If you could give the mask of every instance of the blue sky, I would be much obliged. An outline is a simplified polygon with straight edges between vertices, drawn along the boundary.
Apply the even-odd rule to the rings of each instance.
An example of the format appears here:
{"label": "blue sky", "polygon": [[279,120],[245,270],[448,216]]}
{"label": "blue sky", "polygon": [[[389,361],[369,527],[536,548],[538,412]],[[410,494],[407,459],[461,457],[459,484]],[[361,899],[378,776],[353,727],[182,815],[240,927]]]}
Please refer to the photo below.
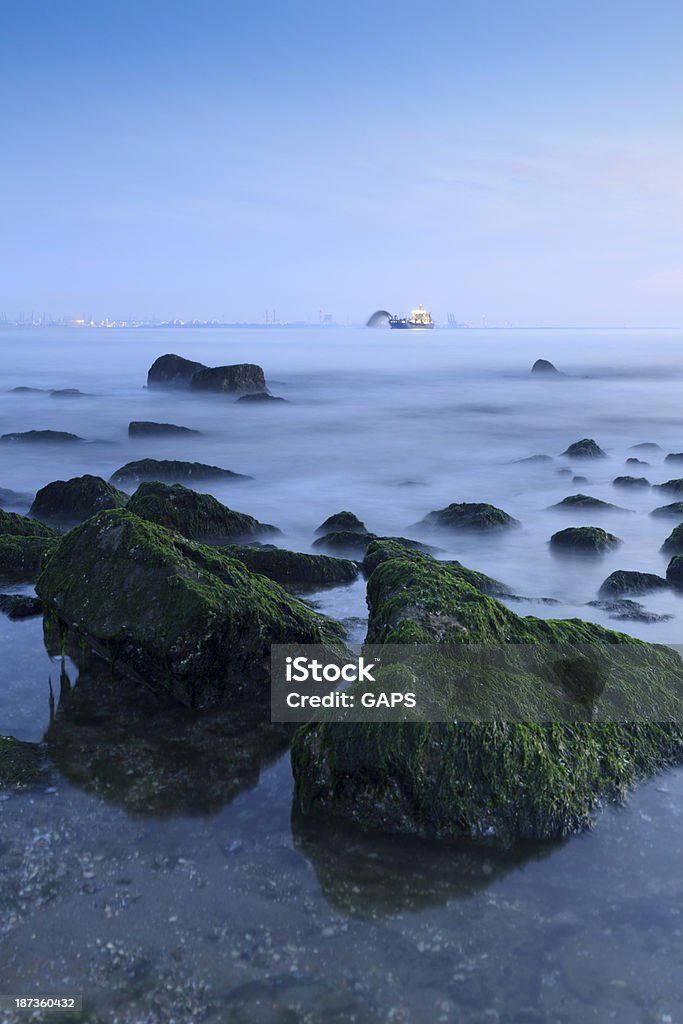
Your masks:
{"label": "blue sky", "polygon": [[319,308],[358,322],[379,306],[399,311],[421,300],[441,318],[449,311],[470,323],[676,325],[683,323],[683,62],[680,57],[683,9],[678,0],[629,0],[412,3],[206,2],[0,0],[0,104],[2,108],[0,310],[120,316],[262,318],[267,307],[283,318],[317,318]]}

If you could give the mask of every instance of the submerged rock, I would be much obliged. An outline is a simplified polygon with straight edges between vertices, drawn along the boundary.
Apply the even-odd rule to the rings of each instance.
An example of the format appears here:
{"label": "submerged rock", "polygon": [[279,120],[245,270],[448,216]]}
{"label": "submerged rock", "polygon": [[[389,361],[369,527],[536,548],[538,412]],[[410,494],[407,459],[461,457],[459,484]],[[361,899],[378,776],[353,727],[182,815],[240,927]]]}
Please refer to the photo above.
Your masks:
{"label": "submerged rock", "polygon": [[683,519],[683,502],[674,502],[664,506],[660,506],[654,509],[650,513],[650,515],[660,517],[670,517]]}
{"label": "submerged rock", "polygon": [[262,392],[266,390],[266,384],[263,370],[259,365],[246,363],[226,366],[212,367],[205,367],[197,371],[190,380],[190,390],[219,393],[240,394],[251,392]]}
{"label": "submerged rock", "polygon": [[55,480],[38,491],[28,514],[43,522],[58,525],[73,525],[81,522],[100,511],[110,508],[123,507],[128,500],[128,496],[100,477],[87,474],[66,480]]}
{"label": "submerged rock", "polygon": [[185,427],[167,423],[159,423],[152,421],[130,421],[128,428],[128,436],[135,437],[176,436],[178,435],[187,436],[200,436],[202,432]]}
{"label": "submerged rock", "polygon": [[63,537],[36,585],[37,594],[53,613],[126,676],[142,681],[162,699],[172,699],[194,707],[259,696],[261,700],[268,691],[270,646],[274,643],[328,644],[340,640],[341,627],[297,601],[279,585],[249,571],[243,564],[215,549],[188,541],[178,534],[143,520],[126,510],[115,509],[98,514]]}
{"label": "submerged rock", "polygon": [[131,462],[119,468],[110,478],[110,482],[126,486],[136,485],[144,481],[157,481],[165,483],[183,483],[199,481],[216,480],[226,481],[252,479],[251,477],[218,467],[195,462],[172,460],[143,459]]}
{"label": "submerged rock", "polygon": [[528,457],[515,460],[515,464],[527,464],[548,463],[553,461],[553,459],[550,455],[544,454],[536,454]]}
{"label": "submerged rock", "polygon": [[68,443],[83,442],[84,439],[72,433],[60,431],[48,430],[32,430],[24,432],[18,432],[5,434],[0,436],[0,441],[4,442],[27,443],[41,443],[45,442],[56,443]]}
{"label": "submerged rock", "polygon": [[466,530],[489,530],[518,525],[518,521],[504,511],[488,503],[453,503],[440,510],[431,511],[418,525],[436,526],[445,529]]}
{"label": "submerged rock", "polygon": [[646,623],[662,622],[671,620],[673,616],[669,614],[661,614],[648,611],[641,603],[628,599],[608,599],[589,602],[589,606],[598,608],[607,612],[610,618],[623,621],[632,621]]}
{"label": "submerged rock", "polygon": [[664,462],[683,462],[683,453],[670,453],[665,456]]}
{"label": "submerged rock", "polygon": [[536,360],[531,369],[532,373],[548,374],[553,375],[561,375],[552,362],[541,358]]}
{"label": "submerged rock", "polygon": [[0,594],[0,611],[7,615],[10,620],[17,620],[41,615],[43,607],[41,601],[37,598],[29,595],[17,594]]}
{"label": "submerged rock", "polygon": [[640,459],[632,457],[628,457],[625,462],[626,465],[638,465],[648,467],[650,466],[650,463]]}
{"label": "submerged rock", "polygon": [[187,387],[193,375],[198,371],[206,368],[204,364],[184,358],[174,354],[167,354],[157,358],[148,371],[147,382],[147,387]]}
{"label": "submerged rock", "polygon": [[589,482],[587,477],[579,475],[574,475],[572,478],[572,482],[578,484],[584,484]]}
{"label": "submerged rock", "polygon": [[45,759],[40,747],[36,743],[22,742],[13,737],[0,735],[0,790],[7,789],[23,789],[36,786],[43,780],[45,773]]}
{"label": "submerged rock", "polygon": [[141,483],[128,502],[128,510],[144,519],[180,533],[188,539],[208,544],[225,544],[240,538],[253,538],[281,533],[276,527],[261,523],[252,516],[232,510],[210,495],[196,492],[179,484],[168,485],[155,480]]}
{"label": "submerged rock", "polygon": [[364,534],[369,534],[365,525],[354,513],[347,511],[341,511],[328,517],[315,531],[316,535],[320,535],[327,534],[334,531],[343,531]]}
{"label": "submerged rock", "polygon": [[557,503],[548,507],[553,510],[582,510],[589,509],[593,511],[626,511],[613,504],[581,493],[568,496]]}
{"label": "submerged rock", "polygon": [[637,444],[631,446],[631,450],[651,451],[655,452],[661,450],[661,446],[659,444],[651,442],[645,442]]}
{"label": "submerged rock", "polygon": [[[296,732],[291,753],[295,781],[295,817],[344,820],[365,830],[445,837],[466,837],[497,841],[553,839],[589,827],[600,801],[619,798],[640,777],[683,759],[683,731],[679,725],[642,721],[637,724],[576,720],[546,722],[531,714],[528,722],[488,721],[309,723]],[[634,645],[641,659],[627,679],[619,679],[619,693],[632,716],[645,686],[669,707],[674,724],[683,691],[683,666],[676,655],[580,620],[544,620],[519,616],[466,582],[452,566],[406,554],[381,560],[368,581],[369,626],[368,644],[401,644],[508,645],[556,645],[599,645],[602,652],[610,645]],[[503,693],[511,689],[533,702],[546,677],[505,669],[482,677],[483,684]],[[569,698],[572,679],[583,693],[582,677],[571,674],[573,664],[557,658],[556,677]],[[605,682],[595,678],[596,694]]]}
{"label": "submerged rock", "polygon": [[269,545],[256,547],[242,546],[232,546],[226,549],[226,554],[241,561],[252,572],[264,575],[285,586],[300,589],[315,587],[340,586],[353,582],[359,575],[358,565],[353,561],[329,556],[308,554],[286,550]]}
{"label": "submerged rock", "polygon": [[248,402],[252,403],[269,402],[287,402],[287,399],[277,396],[272,395],[269,393],[264,391],[262,392],[256,392],[243,395],[238,399],[238,402]]}
{"label": "submerged rock", "polygon": [[617,570],[609,575],[602,583],[599,592],[602,596],[619,596],[625,594],[642,594],[669,587],[667,580],[655,574],[633,571]]}
{"label": "submerged rock", "polygon": [[614,486],[637,488],[648,488],[651,486],[649,481],[643,477],[636,478],[636,477],[626,475],[616,477],[612,482]]}
{"label": "submerged rock", "polygon": [[662,545],[661,550],[668,553],[675,554],[683,554],[683,522],[674,528],[671,533],[666,539]]}
{"label": "submerged rock", "polygon": [[655,488],[679,494],[683,493],[683,478],[675,478],[660,484],[653,485]]}
{"label": "submerged rock", "polygon": [[551,547],[557,550],[564,550],[589,553],[601,553],[615,548],[622,543],[621,539],[607,532],[602,528],[590,526],[569,528],[556,532],[550,539]]}
{"label": "submerged rock", "polygon": [[586,438],[573,443],[561,454],[569,457],[580,458],[607,458],[607,453],[602,450],[596,442],[592,439]]}

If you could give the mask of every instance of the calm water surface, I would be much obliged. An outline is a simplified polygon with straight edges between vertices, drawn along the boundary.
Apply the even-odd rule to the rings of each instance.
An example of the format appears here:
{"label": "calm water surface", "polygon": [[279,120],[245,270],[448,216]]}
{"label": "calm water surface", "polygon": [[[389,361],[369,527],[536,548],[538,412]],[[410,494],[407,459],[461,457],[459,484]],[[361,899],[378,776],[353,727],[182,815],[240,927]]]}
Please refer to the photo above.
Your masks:
{"label": "calm water surface", "polygon": [[[216,718],[188,724],[114,705],[99,666],[63,666],[45,650],[40,619],[14,623],[0,616],[0,732],[40,741],[49,723],[48,677],[58,700],[56,773],[41,790],[0,799],[0,984],[2,992],[70,991],[84,994],[85,1019],[94,1021],[367,1022],[677,1022],[683,1020],[683,875],[681,871],[683,772],[671,772],[640,787],[624,808],[606,810],[591,833],[557,846],[498,853],[451,845],[379,839],[292,826],[287,738],[267,736],[259,725]],[[681,335],[671,332],[438,331],[416,335],[379,330],[266,328],[262,330],[8,331],[1,333],[0,433],[45,428],[73,431],[89,443],[59,447],[0,445],[0,485],[30,496],[48,481],[89,472],[107,477],[124,462],[143,457],[189,459],[248,473],[254,480],[206,488],[230,506],[282,527],[289,547],[310,551],[315,529],[329,514],[348,507],[375,532],[432,539],[448,556],[493,575],[530,600],[511,605],[522,614],[581,616],[657,642],[681,643],[682,599],[668,590],[641,600],[662,621],[623,623],[590,606],[602,580],[616,568],[664,573],[668,558],[658,550],[675,523],[647,514],[676,498],[651,488],[617,489],[610,481],[626,472],[658,484],[679,474],[663,456],[683,450]],[[150,362],[167,351],[214,364],[249,361],[263,365],[271,390],[289,403],[238,404],[217,396],[148,392],[143,386]],[[495,539],[431,536],[415,525],[428,511],[462,500],[494,502],[520,520],[521,527]],[[624,541],[617,551],[594,561],[557,559],[548,550],[549,535],[566,525],[602,525]],[[313,601],[363,638],[364,585],[314,594]],[[132,418],[172,422],[203,431],[190,440],[129,440],[126,427]],[[626,508],[593,517],[548,511],[548,506],[579,491]],[[579,437],[594,437],[610,457],[577,465],[558,454]],[[558,379],[531,377],[528,368],[542,355],[568,374]],[[80,389],[86,397],[58,398],[44,392],[11,394],[15,386]],[[658,442],[660,452],[633,452],[640,442]],[[519,463],[535,453],[553,456],[551,462]],[[625,467],[634,454],[650,465]]]}

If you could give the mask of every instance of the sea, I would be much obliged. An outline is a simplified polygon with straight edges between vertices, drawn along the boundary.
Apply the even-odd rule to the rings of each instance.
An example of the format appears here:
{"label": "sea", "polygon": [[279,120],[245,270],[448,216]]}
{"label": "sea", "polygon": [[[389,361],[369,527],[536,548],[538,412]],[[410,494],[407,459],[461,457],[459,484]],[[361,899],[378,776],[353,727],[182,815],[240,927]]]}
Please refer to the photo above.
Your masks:
{"label": "sea", "polygon": [[[683,1019],[683,770],[672,770],[644,783],[621,806],[602,808],[591,831],[559,843],[507,849],[361,835],[332,824],[304,827],[292,817],[292,782],[287,742],[213,721],[204,733],[166,715],[157,720],[122,716],[110,699],[112,680],[103,680],[101,704],[75,701],[72,722],[86,759],[66,744],[53,773],[39,789],[0,794],[0,994],[81,996],[83,1012],[44,1019],[159,1024],[192,1020],[241,1024],[435,1024],[605,1024],[676,1024]],[[678,497],[656,486],[683,474],[683,463],[664,459],[683,450],[683,332],[655,330],[446,330],[394,332],[387,329],[267,326],[261,328],[1,329],[0,434],[47,428],[75,433],[82,444],[0,444],[0,486],[17,493],[4,507],[25,513],[38,487],[89,472],[107,478],[124,463],[143,458],[190,460],[223,467],[251,478],[200,486],[230,507],[281,527],[285,547],[311,552],[317,526],[335,511],[352,510],[375,535],[413,537],[504,583],[516,596],[508,602],[518,614],[586,619],[659,644],[683,644],[683,595],[669,588],[643,596],[635,619],[614,618],[618,610],[594,605],[602,581],[616,569],[664,574],[670,557],[660,547],[679,520],[649,514]],[[14,622],[0,614],[0,734],[41,742],[60,698],[97,691],[97,673],[79,680],[79,668],[46,645],[40,618]],[[156,357],[171,352],[212,365],[257,362],[278,402],[246,403],[221,395],[146,389],[147,370]],[[441,533],[420,521],[452,502],[489,502],[507,511],[520,525],[494,534]],[[306,595],[313,606],[345,623],[350,640],[363,640],[367,613],[362,582]],[[548,543],[553,532],[584,524],[604,527],[622,542],[601,556],[558,556]],[[172,423],[200,430],[199,436],[142,439],[127,436],[132,419]],[[551,507],[580,492],[615,506],[592,514]],[[579,460],[563,455],[570,443],[593,438],[607,457]],[[537,358],[551,360],[559,375],[530,373]],[[3,592],[33,592],[27,584],[1,583]],[[31,1017],[0,1009],[1,1024]],[[643,478],[637,486],[614,485],[619,476]]]}

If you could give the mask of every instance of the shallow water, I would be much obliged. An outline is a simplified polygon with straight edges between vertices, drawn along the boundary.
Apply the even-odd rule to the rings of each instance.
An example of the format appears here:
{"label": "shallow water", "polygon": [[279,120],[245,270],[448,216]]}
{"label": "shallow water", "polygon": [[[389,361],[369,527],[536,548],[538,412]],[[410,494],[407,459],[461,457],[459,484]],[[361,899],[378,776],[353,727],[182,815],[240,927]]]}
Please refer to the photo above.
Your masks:
{"label": "shallow water", "polygon": [[[56,719],[63,738],[59,771],[44,790],[0,800],[0,957],[3,991],[83,991],[89,1021],[342,1021],[663,1022],[680,1020],[683,937],[680,860],[683,772],[672,772],[639,788],[625,808],[605,811],[593,832],[558,846],[499,856],[488,851],[302,830],[290,824],[291,784],[285,741],[266,744],[257,728],[232,734],[229,723],[203,722],[189,732],[162,718],[153,722],[87,709],[89,687],[102,692],[96,669],[62,693]],[[658,549],[676,522],[648,516],[650,509],[676,499],[659,490],[617,490],[611,479],[630,471],[657,484],[679,474],[663,455],[682,450],[680,333],[435,331],[415,336],[381,330],[265,328],[261,330],[11,331],[2,332],[3,387],[79,388],[87,397],[0,393],[0,433],[45,428],[73,431],[89,443],[57,446],[0,444],[0,486],[31,494],[50,480],[89,472],[107,476],[127,461],[144,457],[188,459],[223,466],[255,479],[205,488],[231,506],[282,527],[289,547],[310,551],[314,530],[331,513],[348,507],[376,533],[417,536],[501,580],[530,601],[511,605],[522,614],[579,615],[657,642],[681,643],[682,598],[667,590],[640,599],[647,609],[673,617],[658,623],[618,623],[591,606],[601,581],[616,568],[664,573],[668,559]],[[44,651],[40,620],[13,623],[1,616],[0,732],[39,741],[49,724],[48,676],[59,698],[60,665]],[[155,357],[170,350],[211,364],[250,361],[263,365],[272,391],[290,402],[248,406],[216,396],[145,390],[146,370]],[[432,534],[414,525],[430,510],[460,501],[492,501],[520,520],[521,526],[494,538]],[[557,559],[548,548],[549,535],[567,525],[601,525],[623,539],[620,549],[597,559]],[[363,631],[364,585],[314,594],[317,606]],[[200,429],[201,438],[129,440],[131,419],[161,420]],[[548,505],[580,491],[625,507],[596,517],[547,510]],[[593,436],[610,458],[576,463],[559,455],[573,440]],[[531,376],[528,368],[542,355],[568,374],[560,379]],[[644,440],[663,446],[656,454],[629,451]],[[548,463],[515,462],[538,452],[554,456]],[[623,462],[634,453],[651,464],[631,470]]]}

